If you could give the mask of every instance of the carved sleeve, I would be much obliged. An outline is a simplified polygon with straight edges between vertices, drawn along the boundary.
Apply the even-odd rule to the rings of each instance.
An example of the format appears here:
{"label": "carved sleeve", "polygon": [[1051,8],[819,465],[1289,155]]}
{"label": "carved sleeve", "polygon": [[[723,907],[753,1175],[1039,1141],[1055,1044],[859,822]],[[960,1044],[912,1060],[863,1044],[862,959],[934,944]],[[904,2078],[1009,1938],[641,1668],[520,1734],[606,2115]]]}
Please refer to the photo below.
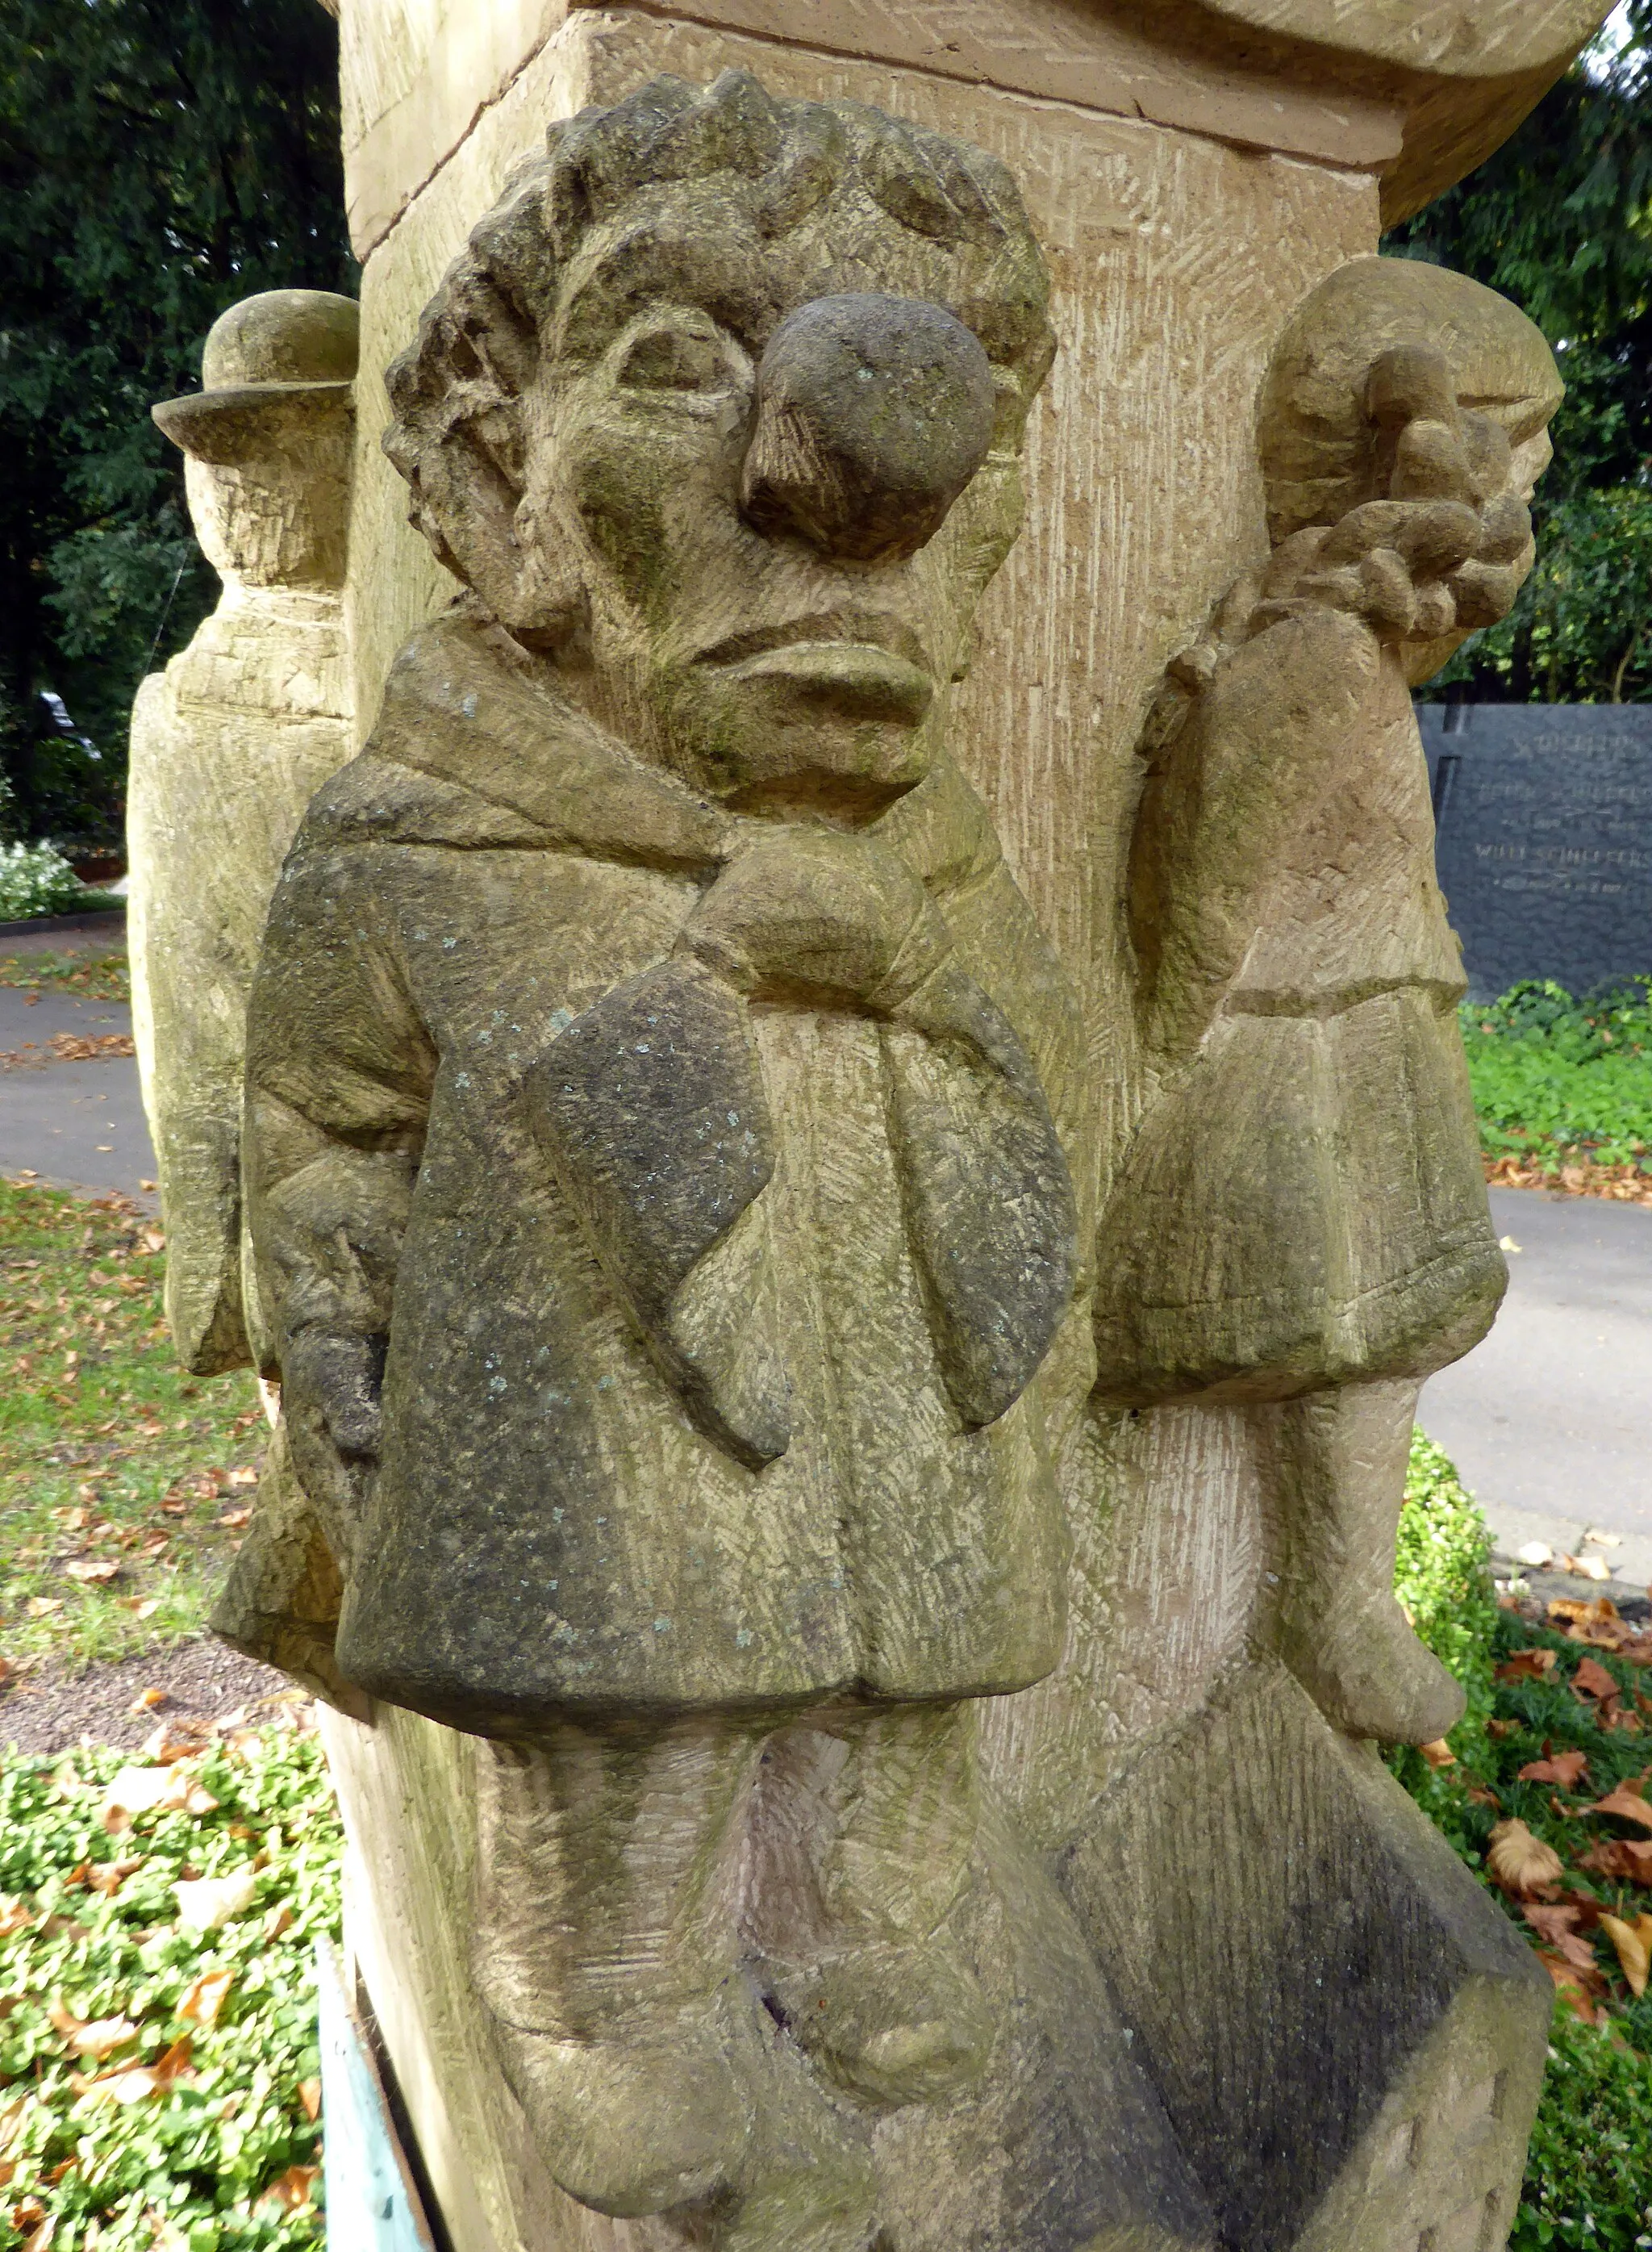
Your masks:
{"label": "carved sleeve", "polygon": [[1327,608],[1275,624],[1226,657],[1200,691],[1185,723],[1149,769],[1132,844],[1129,917],[1140,977],[1141,1016],[1148,1053],[1161,1068],[1172,1067],[1192,1053],[1239,971],[1262,920],[1267,893],[1297,829],[1315,807],[1345,760],[1357,756],[1361,722],[1378,678],[1378,643],[1360,621]]}
{"label": "carved sleeve", "polygon": [[435,1055],[399,972],[392,916],[380,894],[370,850],[305,853],[301,846],[289,863],[274,901],[249,1017],[245,1157],[248,1206],[265,1315],[274,1346],[295,1465],[341,1560],[347,1557],[363,1480],[378,1456],[379,1389],[397,1262],[427,1117]]}

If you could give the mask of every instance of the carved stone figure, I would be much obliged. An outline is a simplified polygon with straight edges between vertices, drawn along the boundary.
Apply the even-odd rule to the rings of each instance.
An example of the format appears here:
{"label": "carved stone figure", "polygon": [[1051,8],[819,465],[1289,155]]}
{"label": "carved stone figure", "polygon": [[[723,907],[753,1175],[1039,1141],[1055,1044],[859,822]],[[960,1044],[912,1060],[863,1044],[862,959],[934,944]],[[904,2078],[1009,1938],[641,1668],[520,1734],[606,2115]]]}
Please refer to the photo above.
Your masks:
{"label": "carved stone figure", "polygon": [[767,1745],[801,1720],[847,1747],[857,1786],[819,1885],[831,1911],[825,1941],[774,1967],[769,1998],[829,2083],[877,2108],[945,2096],[980,2077],[996,2026],[949,1924],[975,1844],[970,1701],[1036,1682],[1060,1654],[1068,1543],[1055,1465],[1092,1378],[1084,1259],[1093,1216],[1084,1049],[1072,999],[945,740],[977,601],[1017,532],[1021,428],[1051,356],[1044,270],[1009,174],[979,153],[849,103],[778,102],[736,72],[703,93],[669,79],[552,132],[450,271],[390,378],[392,453],[437,553],[474,590],[403,650],[366,749],[311,805],[276,893],[251,1011],[247,1164],[253,1227],[294,1467],[345,1576],[337,1665],[358,1689],[482,1738],[475,1967],[506,2067],[554,2179],[601,2212],[642,2214],[742,2187],[755,2086],[768,2068],[734,1976],[741,1943],[725,1882]]}
{"label": "carved stone figure", "polygon": [[129,935],[136,1043],[158,1167],[168,1243],[167,1313],[181,1359],[197,1374],[246,1366],[251,1358],[243,1289],[239,1153],[245,1014],[264,917],[280,866],[310,794],[349,754],[351,692],[342,616],[358,313],[354,302],[327,293],[284,289],[246,299],[216,322],[204,345],[201,392],[156,407],[155,420],[187,456],[186,489],[197,539],[225,583],[221,602],[184,652],[142,685],[133,713],[128,787]]}
{"label": "carved stone figure", "polygon": [[285,1409],[217,1626],[315,1688],[346,1824],[346,1938],[455,2252],[1499,2252],[1514,2212],[1552,1996],[1528,1948],[1385,1769],[1371,1740],[1439,1735],[1459,1701],[1392,1601],[1392,1536],[1417,1384],[1481,1332],[1500,1291],[1454,1028],[1461,970],[1433,877],[1426,786],[1406,690],[1513,597],[1557,380],[1537,332],[1460,277],[1373,255],[1379,233],[1496,145],[1599,19],[1600,0],[1171,0],[785,10],[759,0],[567,10],[353,0],[342,12],[347,190],[363,276],[362,439],[351,504],[350,632],[367,748],[315,798],[276,897],[251,1017],[245,1165],[257,1261],[253,1345]]}
{"label": "carved stone figure", "polygon": [[1428,1743],[1461,1718],[1461,1692],[1409,1630],[1390,1590],[1409,1441],[1420,1382],[1485,1334],[1507,1279],[1489,1218],[1455,1009],[1467,986],[1435,879],[1426,768],[1409,693],[1463,634],[1504,615],[1533,560],[1528,502],[1562,389],[1544,337],[1513,306],[1462,276],[1409,261],[1368,259],[1344,265],[1308,300],[1280,343],[1260,403],[1260,443],[1274,553],[1219,604],[1206,637],[1177,659],[1146,738],[1147,772],[1131,857],[1128,912],[1140,974],[1140,1025],[1151,1093],[1109,1201],[1097,1247],[1099,1398],[1124,1406],[1190,1398],[1265,1403],[1277,1647],[1331,1720],[1354,1736]]}

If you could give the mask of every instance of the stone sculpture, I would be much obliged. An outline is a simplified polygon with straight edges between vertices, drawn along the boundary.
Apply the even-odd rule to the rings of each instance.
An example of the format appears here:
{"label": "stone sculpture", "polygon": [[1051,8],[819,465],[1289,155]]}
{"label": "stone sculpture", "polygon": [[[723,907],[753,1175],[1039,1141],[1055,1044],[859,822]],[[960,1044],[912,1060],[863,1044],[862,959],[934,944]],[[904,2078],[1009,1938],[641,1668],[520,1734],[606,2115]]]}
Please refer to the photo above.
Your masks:
{"label": "stone sculpture", "polygon": [[248,1067],[248,1197],[294,1466],[346,1578],[337,1663],[357,1688],[485,1739],[475,1958],[507,2068],[556,2180],[603,2212],[653,2213],[737,2184],[760,2060],[731,1988],[740,1939],[721,1880],[768,1742],[804,1716],[849,1747],[858,1784],[820,1883],[836,1929],[774,1981],[773,2000],[830,2079],[875,2105],[921,2101],[978,2079],[995,2029],[947,1922],[966,1877],[976,1826],[968,1700],[1027,1686],[1059,1656],[1067,1549],[1055,1463],[1092,1375],[1083,1269],[1093,1213],[1083,1048],[1072,999],[945,743],[950,684],[967,669],[974,608],[1017,530],[1020,431],[1051,353],[1043,268],[1009,175],[982,156],[854,106],[776,102],[735,73],[702,95],[670,80],[552,132],[444,282],[391,379],[393,448],[427,538],[474,592],[403,650],[365,751],[311,805],[274,898],[253,1008]]}
{"label": "stone sculpture", "polygon": [[155,407],[155,420],[187,456],[186,489],[197,539],[225,583],[221,602],[184,652],[142,685],[133,714],[128,787],[129,935],[136,1043],[157,1163],[168,1242],[167,1313],[180,1358],[197,1374],[246,1366],[253,1358],[243,1287],[239,1152],[245,1013],[264,916],[281,864],[310,794],[349,755],[351,692],[343,618],[357,323],[354,301],[322,292],[283,289],[251,297],[225,313],[205,341],[202,391]]}
{"label": "stone sculpture", "polygon": [[[316,1688],[350,1833],[346,1929],[452,2242],[469,2252],[1498,2252],[1513,2214],[1550,2004],[1529,1951],[1384,1770],[1368,1738],[1428,1740],[1459,1707],[1391,1598],[1393,1531],[1416,1385],[1482,1329],[1501,1290],[1454,1040],[1461,970],[1432,875],[1426,779],[1405,689],[1514,596],[1558,382],[1537,332],[1461,277],[1374,257],[1378,209],[1410,210],[1505,133],[1590,26],[1590,0],[1481,11],[1407,0],[1374,18],[1326,0],[1177,0],[1160,10],[810,10],[806,33],[753,0],[704,0],[691,23],[619,5],[538,30],[353,0],[342,21],[365,337],[351,538],[351,647],[367,745],[306,816],[275,900],[250,1021],[246,1173],[256,1253],[255,1346],[284,1414],[217,1625]],[[1036,502],[1014,555],[1023,457]]]}
{"label": "stone sculpture", "polygon": [[1459,1688],[1410,1631],[1391,1592],[1408,1445],[1421,1380],[1470,1348],[1489,1328],[1507,1279],[1488,1210],[1455,1007],[1467,986],[1434,875],[1429,785],[1408,684],[1432,675],[1462,634],[1505,615],[1533,560],[1528,503],[1561,388],[1544,337],[1513,306],[1461,276],[1409,261],[1366,259],[1343,267],[1308,300],[1280,343],[1261,399],[1260,435],[1274,553],[1223,598],[1205,637],[1176,660],[1142,744],[1147,770],[1131,855],[1128,902],[1149,1093],[1097,1243],[1099,1398],[1126,1407],[1187,1398],[1280,1403],[1266,1416],[1279,1650],[1334,1724],[1354,1736],[1422,1744],[1444,1736],[1464,1709]]}

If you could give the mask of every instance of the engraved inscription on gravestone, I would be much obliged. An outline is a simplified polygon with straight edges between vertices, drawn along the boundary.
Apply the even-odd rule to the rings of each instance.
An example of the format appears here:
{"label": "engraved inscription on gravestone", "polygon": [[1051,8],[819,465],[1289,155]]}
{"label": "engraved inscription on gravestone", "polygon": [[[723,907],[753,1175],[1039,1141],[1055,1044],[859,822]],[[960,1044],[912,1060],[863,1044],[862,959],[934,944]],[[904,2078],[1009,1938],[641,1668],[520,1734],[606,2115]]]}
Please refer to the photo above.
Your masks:
{"label": "engraved inscription on gravestone", "polygon": [[1420,705],[1436,814],[1438,874],[1463,952],[1472,999],[1489,1000],[1522,978],[1551,978],[1579,995],[1652,970],[1652,707],[1600,705]]}

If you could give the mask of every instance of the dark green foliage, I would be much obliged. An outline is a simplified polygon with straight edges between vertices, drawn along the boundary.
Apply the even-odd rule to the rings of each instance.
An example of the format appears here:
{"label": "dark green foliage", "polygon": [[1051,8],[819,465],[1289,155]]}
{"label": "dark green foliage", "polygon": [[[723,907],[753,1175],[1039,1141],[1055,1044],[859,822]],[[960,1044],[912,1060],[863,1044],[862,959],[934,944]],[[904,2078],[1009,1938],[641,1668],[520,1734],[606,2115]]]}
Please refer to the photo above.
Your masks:
{"label": "dark green foliage", "polygon": [[1477,1742],[1494,1706],[1490,1650],[1498,1616],[1489,1569],[1489,1540],[1481,1511],[1445,1453],[1418,1429],[1413,1435],[1398,1543],[1395,1591],[1417,1631],[1463,1687],[1469,1702],[1458,1734]]}
{"label": "dark green foliage", "polygon": [[[1652,1758],[1639,1697],[1648,1672],[1600,1647],[1587,1648],[1496,1606],[1487,1571],[1484,1525],[1447,1457],[1418,1433],[1400,1534],[1398,1588],[1424,1638],[1469,1690],[1470,1712],[1450,1740],[1457,1764],[1438,1770],[1409,1748],[1388,1755],[1394,1772],[1476,1875],[1487,1882],[1484,1859],[1495,1824],[1512,1818],[1554,1848],[1565,1866],[1562,1883],[1545,1888],[1549,1897],[1588,1904],[1579,1919],[1593,1950],[1607,2019],[1598,2026],[1580,2024],[1564,2003],[1556,2011],[1546,2075],[1510,2252],[1589,2247],[1615,2252],[1652,2245],[1652,1995],[1634,2000],[1605,1929],[1587,1921],[1599,1909],[1633,1922],[1648,1901],[1644,1889],[1579,1866],[1598,1843],[1642,1835],[1636,1825],[1589,1810],[1618,1784],[1644,1776]],[[1586,1753],[1587,1764],[1572,1788],[1519,1779],[1520,1769],[1570,1750]],[[1552,1651],[1555,1668],[1545,1679],[1496,1677],[1517,1651]],[[1586,1658],[1607,1672],[1620,1692],[1607,1706],[1577,1686],[1578,1668]],[[1490,1895],[1535,1944],[1539,1936],[1521,1917],[1519,1905],[1489,1886]]]}
{"label": "dark green foliage", "polygon": [[1514,1155],[1555,1172],[1567,1161],[1652,1167],[1652,979],[1638,979],[1614,993],[1580,1002],[1551,981],[1519,983],[1491,1004],[1463,1004],[1461,1018],[1482,1148],[1492,1157]]}
{"label": "dark green foliage", "polygon": [[[354,290],[343,217],[335,26],[315,0],[5,0],[0,10],[0,818],[21,836],[118,832],[128,714],[142,672],[180,646],[216,598],[216,579],[195,550],[184,504],[181,458],[149,421],[151,402],[197,386],[201,339],[219,311],[253,291],[281,285]],[[101,756],[46,733],[38,692],[58,692]]]}
{"label": "dark green foliage", "polygon": [[1568,73],[1491,160],[1388,237],[1386,249],[1457,268],[1513,299],[1537,323],[1556,349],[1568,392],[1553,428],[1557,460],[1539,487],[1535,511],[1540,561],[1510,618],[1470,642],[1429,690],[1489,700],[1602,701],[1652,699],[1652,492],[1646,476],[1652,434],[1652,89],[1645,73],[1652,0],[1629,0],[1629,42],[1608,66],[1600,56]]}
{"label": "dark green foliage", "polygon": [[1562,2007],[1557,2008],[1542,2106],[1533,2131],[1523,2200],[1510,2241],[1510,2252],[1542,2252],[1542,2248],[1591,2248],[1591,2252],[1622,2252],[1652,2244],[1652,2058],[1628,2046],[1609,2027],[1585,2027]]}

